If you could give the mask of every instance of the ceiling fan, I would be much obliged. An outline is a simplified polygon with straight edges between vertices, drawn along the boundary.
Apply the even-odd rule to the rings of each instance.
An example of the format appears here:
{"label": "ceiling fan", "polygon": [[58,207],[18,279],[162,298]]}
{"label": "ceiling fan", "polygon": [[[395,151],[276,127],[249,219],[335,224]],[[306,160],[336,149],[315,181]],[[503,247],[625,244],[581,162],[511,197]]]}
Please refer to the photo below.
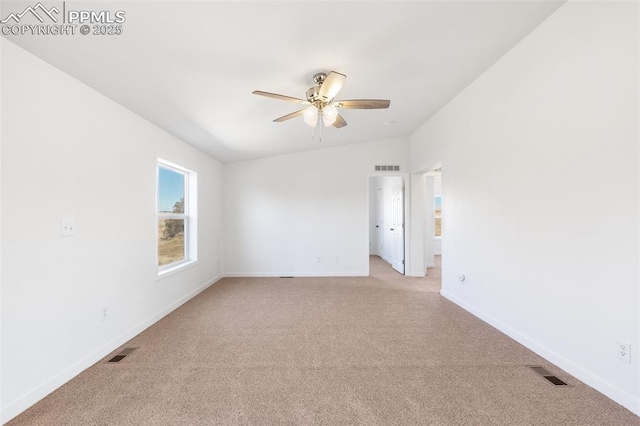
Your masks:
{"label": "ceiling fan", "polygon": [[346,75],[332,71],[327,74],[323,72],[318,73],[313,76],[313,81],[317,84],[306,91],[306,100],[289,96],[255,90],[253,94],[282,100],[307,106],[297,111],[275,119],[274,122],[283,122],[302,115],[305,122],[312,127],[315,127],[319,120],[326,126],[332,126],[339,128],[346,126],[347,124],[343,117],[338,113],[338,109],[380,109],[389,108],[390,100],[369,99],[347,100],[334,100],[334,98],[341,89],[346,79]]}

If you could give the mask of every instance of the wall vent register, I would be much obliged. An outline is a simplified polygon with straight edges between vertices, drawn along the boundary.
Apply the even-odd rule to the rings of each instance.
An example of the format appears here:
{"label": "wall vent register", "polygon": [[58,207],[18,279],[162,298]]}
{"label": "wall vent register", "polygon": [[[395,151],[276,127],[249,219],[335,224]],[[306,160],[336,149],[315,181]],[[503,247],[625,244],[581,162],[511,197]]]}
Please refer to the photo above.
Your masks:
{"label": "wall vent register", "polygon": [[374,168],[375,171],[400,171],[400,166],[398,165],[376,165]]}

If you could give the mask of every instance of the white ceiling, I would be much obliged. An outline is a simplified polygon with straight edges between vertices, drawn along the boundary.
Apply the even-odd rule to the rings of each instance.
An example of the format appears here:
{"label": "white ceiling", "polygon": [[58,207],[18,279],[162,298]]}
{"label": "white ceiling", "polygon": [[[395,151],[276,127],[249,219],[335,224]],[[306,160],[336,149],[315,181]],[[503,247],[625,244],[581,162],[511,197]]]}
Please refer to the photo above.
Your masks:
{"label": "white ceiling", "polygon": [[[77,10],[126,10],[124,34],[120,36],[10,36],[11,40],[145,118],[223,162],[231,162],[292,152],[410,134],[557,9],[563,1],[535,1],[317,2],[117,2],[66,2]],[[311,140],[311,129],[299,118],[282,123],[272,123],[273,119],[298,109],[295,104],[252,95],[253,90],[264,90],[303,98],[315,72],[332,70],[348,75],[338,99],[379,98],[392,100],[389,110],[342,110],[348,127],[323,129],[323,143]],[[25,7],[4,2],[2,14]],[[395,125],[383,125],[387,121],[395,121]]]}

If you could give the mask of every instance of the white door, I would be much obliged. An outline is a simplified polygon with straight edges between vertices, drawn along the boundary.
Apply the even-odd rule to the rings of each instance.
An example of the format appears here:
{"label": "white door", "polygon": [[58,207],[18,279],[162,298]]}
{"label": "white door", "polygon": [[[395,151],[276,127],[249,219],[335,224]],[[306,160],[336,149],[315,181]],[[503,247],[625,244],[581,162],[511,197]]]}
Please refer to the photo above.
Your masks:
{"label": "white door", "polygon": [[383,188],[378,188],[376,192],[376,224],[375,222],[376,243],[377,245],[375,249],[378,256],[383,257],[383,205]]}
{"label": "white door", "polygon": [[405,273],[404,256],[404,186],[401,178],[398,183],[394,182],[392,192],[392,217],[390,229],[392,233],[392,267],[403,275]]}

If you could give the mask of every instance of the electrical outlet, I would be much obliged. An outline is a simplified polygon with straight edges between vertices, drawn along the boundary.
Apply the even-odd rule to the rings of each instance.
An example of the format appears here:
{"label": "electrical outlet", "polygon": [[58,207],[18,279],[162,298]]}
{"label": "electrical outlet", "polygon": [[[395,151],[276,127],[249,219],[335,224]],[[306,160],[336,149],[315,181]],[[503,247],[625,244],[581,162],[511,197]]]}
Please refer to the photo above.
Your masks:
{"label": "electrical outlet", "polygon": [[617,357],[618,359],[627,363],[631,363],[631,346],[629,342],[621,340],[617,340]]}
{"label": "electrical outlet", "polygon": [[101,321],[103,322],[107,320],[108,320],[108,314],[109,314],[108,310],[108,306],[104,306],[102,309],[101,314]]}
{"label": "electrical outlet", "polygon": [[60,223],[60,234],[62,237],[66,237],[75,235],[75,225],[73,220],[61,220]]}

